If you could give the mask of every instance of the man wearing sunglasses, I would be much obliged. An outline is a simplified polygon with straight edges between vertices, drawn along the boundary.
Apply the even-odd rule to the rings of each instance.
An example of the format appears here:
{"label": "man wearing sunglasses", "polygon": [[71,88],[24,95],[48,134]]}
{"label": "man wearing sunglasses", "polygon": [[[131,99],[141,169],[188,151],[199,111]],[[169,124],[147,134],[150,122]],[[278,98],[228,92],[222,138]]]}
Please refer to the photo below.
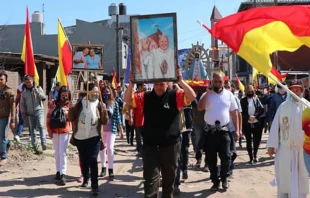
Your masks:
{"label": "man wearing sunglasses", "polygon": [[[233,94],[229,91],[224,88],[224,80],[222,75],[218,73],[214,73],[212,82],[212,86],[213,87],[209,86],[206,92],[202,95],[197,107],[199,111],[205,110],[204,120],[206,124],[205,133],[206,143],[205,148],[208,165],[210,171],[210,175],[213,185],[211,188],[212,191],[217,191],[220,185],[220,181],[221,178],[222,184],[222,188],[226,191],[229,187],[228,178],[230,169],[231,153],[230,147],[231,141],[229,133],[230,133],[229,129],[230,115],[231,114],[233,122],[235,129],[235,136],[238,141],[239,137],[238,110],[236,101]],[[218,173],[217,158],[218,153],[221,162],[220,179],[219,179]]]}

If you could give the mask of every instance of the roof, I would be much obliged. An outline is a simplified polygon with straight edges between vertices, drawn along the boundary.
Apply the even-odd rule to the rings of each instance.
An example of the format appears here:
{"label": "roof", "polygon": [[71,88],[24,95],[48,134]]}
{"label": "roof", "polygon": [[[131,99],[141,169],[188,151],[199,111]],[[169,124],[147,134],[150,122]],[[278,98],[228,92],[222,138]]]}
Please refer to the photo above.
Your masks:
{"label": "roof", "polygon": [[223,18],[222,16],[215,5],[214,5],[210,19],[211,20],[215,20],[216,21]]}
{"label": "roof", "polygon": [[[44,62],[48,65],[58,65],[58,57],[45,55],[43,54],[34,54],[34,58],[36,62]],[[13,61],[22,62],[21,57],[21,53],[5,52],[0,52],[0,58],[9,61]]]}
{"label": "roof", "polygon": [[[308,5],[310,4],[310,0],[278,0],[278,4],[279,6],[296,5]],[[238,12],[243,11],[250,9],[254,7],[254,0],[249,0],[245,2],[242,2],[239,7]],[[274,4],[274,0],[256,0],[256,6],[258,7],[273,6]]]}

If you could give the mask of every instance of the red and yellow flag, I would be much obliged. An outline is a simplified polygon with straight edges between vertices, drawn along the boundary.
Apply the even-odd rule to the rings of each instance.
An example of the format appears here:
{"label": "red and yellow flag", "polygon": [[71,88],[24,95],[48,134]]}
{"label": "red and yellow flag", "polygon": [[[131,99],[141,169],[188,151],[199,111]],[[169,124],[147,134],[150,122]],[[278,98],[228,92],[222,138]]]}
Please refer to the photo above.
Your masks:
{"label": "red and yellow flag", "polygon": [[236,53],[248,62],[253,67],[266,76],[270,74],[272,68],[272,64],[269,55],[276,51],[287,51],[292,52],[304,45],[310,47],[310,30],[309,26],[310,22],[310,6],[280,6],[278,7],[267,7],[251,9],[231,15],[220,20],[210,29],[204,25],[203,25],[214,37],[223,41]]}
{"label": "red and yellow flag", "polygon": [[61,86],[68,86],[67,76],[68,76],[72,68],[72,53],[71,48],[69,42],[67,38],[64,30],[59,19],[58,20],[58,48],[59,66],[56,75],[57,81],[60,82]]}
{"label": "red and yellow flag", "polygon": [[237,74],[234,75],[236,75],[236,79],[237,85],[240,91],[241,89],[243,93],[245,90],[245,88],[241,81],[239,79]]}
{"label": "red and yellow flag", "polygon": [[113,75],[112,84],[112,88],[116,89],[117,87],[117,79],[115,70],[113,70]]}
{"label": "red and yellow flag", "polygon": [[34,78],[36,85],[39,85],[39,76],[36,67],[34,58],[32,42],[31,32],[29,18],[28,6],[26,9],[26,22],[25,26],[24,35],[23,45],[21,58],[24,63],[24,71],[25,75],[28,75],[34,77]]}

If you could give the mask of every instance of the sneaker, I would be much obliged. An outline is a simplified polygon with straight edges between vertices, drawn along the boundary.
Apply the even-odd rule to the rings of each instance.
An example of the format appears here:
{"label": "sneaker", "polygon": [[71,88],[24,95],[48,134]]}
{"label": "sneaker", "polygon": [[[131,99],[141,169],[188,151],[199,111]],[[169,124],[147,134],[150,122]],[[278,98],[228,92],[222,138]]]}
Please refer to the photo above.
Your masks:
{"label": "sneaker", "polygon": [[77,181],[79,183],[83,183],[83,179],[84,181],[83,176],[82,176],[78,178]]}
{"label": "sneaker", "polygon": [[64,174],[63,173],[60,177],[60,185],[66,185],[66,175]]}
{"label": "sneaker", "polygon": [[47,150],[47,147],[44,143],[42,146],[42,150],[44,151]]}
{"label": "sneaker", "polygon": [[196,168],[200,168],[201,164],[201,160],[197,160],[196,164],[195,165]]}
{"label": "sneaker", "polygon": [[88,185],[88,180],[87,180],[83,182],[81,186],[82,187],[87,187]]}
{"label": "sneaker", "polygon": [[187,178],[188,180],[188,175],[187,171],[183,171],[183,174],[182,179],[186,180]]}
{"label": "sneaker", "polygon": [[114,176],[113,169],[108,169],[109,174],[109,178],[114,178]]}
{"label": "sneaker", "polygon": [[61,178],[60,172],[57,172],[55,178],[56,180],[60,180]]}
{"label": "sneaker", "polygon": [[15,135],[14,138],[14,140],[18,142],[19,144],[20,142],[20,137],[17,135]]}
{"label": "sneaker", "polygon": [[229,188],[229,184],[228,180],[226,180],[222,182],[222,187],[225,191],[226,190]]}
{"label": "sneaker", "polygon": [[217,182],[213,183],[213,184],[211,188],[212,191],[216,191],[219,190],[220,182]]}
{"label": "sneaker", "polygon": [[174,192],[172,192],[176,195],[180,194],[181,191],[180,190],[179,185],[175,185],[174,188]]}
{"label": "sneaker", "polygon": [[258,157],[254,158],[254,160],[252,160],[256,163],[259,162],[258,158],[256,158]]}
{"label": "sneaker", "polygon": [[140,152],[142,151],[138,152],[136,156],[140,158],[144,157],[142,156],[142,152]]}
{"label": "sneaker", "polygon": [[104,177],[106,174],[106,168],[104,167],[103,166],[101,174],[100,173],[99,177]]}
{"label": "sneaker", "polygon": [[209,169],[207,165],[205,165],[202,171],[205,172],[209,172]]}
{"label": "sneaker", "polygon": [[91,189],[92,195],[96,196],[97,194],[98,196],[99,191],[98,187],[92,187],[92,191]]}

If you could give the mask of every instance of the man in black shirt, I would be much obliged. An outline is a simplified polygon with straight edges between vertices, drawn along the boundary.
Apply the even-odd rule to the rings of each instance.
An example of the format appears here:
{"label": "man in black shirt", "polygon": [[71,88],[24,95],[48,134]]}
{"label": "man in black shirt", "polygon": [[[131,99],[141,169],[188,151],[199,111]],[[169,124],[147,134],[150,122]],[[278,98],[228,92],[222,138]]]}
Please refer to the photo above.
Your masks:
{"label": "man in black shirt", "polygon": [[134,90],[134,85],[132,82],[133,77],[131,74],[131,80],[127,90],[126,90],[124,99],[127,104],[136,107],[142,107],[144,112],[144,127],[142,135],[143,139],[143,176],[145,180],[144,185],[145,197],[158,197],[160,178],[160,171],[162,175],[162,197],[169,198],[173,197],[174,184],[176,175],[177,165],[177,161],[180,150],[179,135],[180,137],[180,111],[183,106],[192,102],[196,98],[195,93],[183,79],[180,69],[178,72],[178,83],[182,86],[183,90],[168,90],[168,82],[156,82],[152,91],[145,92],[141,94],[142,99],[139,104],[135,104],[135,100],[133,100]]}

